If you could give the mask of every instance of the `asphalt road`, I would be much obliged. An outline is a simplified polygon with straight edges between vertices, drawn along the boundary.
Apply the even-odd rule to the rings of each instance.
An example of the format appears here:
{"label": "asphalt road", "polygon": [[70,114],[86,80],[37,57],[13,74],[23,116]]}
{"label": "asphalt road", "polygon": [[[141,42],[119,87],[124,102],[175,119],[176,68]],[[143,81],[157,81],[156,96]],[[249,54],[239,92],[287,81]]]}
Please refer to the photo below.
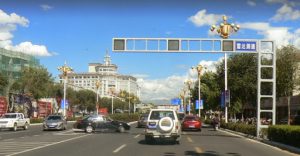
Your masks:
{"label": "asphalt road", "polygon": [[70,128],[65,131],[42,131],[40,125],[38,126],[31,126],[29,130],[25,131],[21,130],[16,132],[6,131],[0,131],[0,155],[41,156],[39,155],[48,156],[285,156],[296,155],[283,150],[248,139],[239,136],[235,136],[223,131],[213,131],[213,129],[209,127],[203,128],[201,132],[188,131],[183,133],[181,141],[179,145],[171,142],[159,142],[149,145],[145,143],[143,133],[144,128],[136,128],[136,125],[132,125],[132,129],[126,133],[104,133],[86,134],[82,132],[73,132]]}

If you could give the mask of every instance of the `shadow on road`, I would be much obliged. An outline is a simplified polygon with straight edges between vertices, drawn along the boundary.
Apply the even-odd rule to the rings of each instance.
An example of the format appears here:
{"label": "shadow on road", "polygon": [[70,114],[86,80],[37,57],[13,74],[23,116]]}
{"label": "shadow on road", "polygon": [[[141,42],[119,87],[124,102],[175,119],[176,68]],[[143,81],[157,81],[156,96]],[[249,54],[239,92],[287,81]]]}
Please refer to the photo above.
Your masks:
{"label": "shadow on road", "polygon": [[154,140],[149,143],[145,143],[147,142],[143,139],[144,140],[141,140],[137,143],[144,145],[160,145],[158,146],[165,145],[175,145],[177,144],[173,141],[169,140]]}
{"label": "shadow on road", "polygon": [[[220,154],[215,151],[206,151],[203,153],[199,153],[195,151],[185,151],[185,156],[221,156],[221,154]],[[234,156],[241,156],[240,154],[236,153],[226,153],[227,155]]]}

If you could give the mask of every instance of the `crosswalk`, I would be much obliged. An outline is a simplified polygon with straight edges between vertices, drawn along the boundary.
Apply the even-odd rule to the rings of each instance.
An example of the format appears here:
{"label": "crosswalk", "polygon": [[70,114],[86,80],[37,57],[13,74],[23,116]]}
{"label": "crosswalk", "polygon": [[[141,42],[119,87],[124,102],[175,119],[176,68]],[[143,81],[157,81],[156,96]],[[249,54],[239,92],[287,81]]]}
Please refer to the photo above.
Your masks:
{"label": "crosswalk", "polygon": [[76,133],[71,130],[67,130],[67,131],[58,132],[48,133],[42,135],[24,136],[19,138],[9,139],[0,140],[0,156],[10,156],[14,155],[35,149],[37,149],[53,145],[58,143],[63,142],[70,140],[86,135],[85,133]]}

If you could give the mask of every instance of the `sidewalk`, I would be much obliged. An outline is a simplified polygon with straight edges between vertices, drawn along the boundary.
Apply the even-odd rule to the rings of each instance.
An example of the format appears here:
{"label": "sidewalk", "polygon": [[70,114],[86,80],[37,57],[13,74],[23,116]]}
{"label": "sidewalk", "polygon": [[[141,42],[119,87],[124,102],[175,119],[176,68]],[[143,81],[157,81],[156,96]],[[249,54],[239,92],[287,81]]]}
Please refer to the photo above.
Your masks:
{"label": "sidewalk", "polygon": [[[222,128],[220,128],[219,131],[221,131],[229,133],[233,135],[236,135],[244,137],[250,139],[255,140],[262,143],[276,147],[281,149],[286,150],[293,153],[300,154],[300,148],[295,147],[281,143],[268,140],[269,139],[262,138],[258,138],[258,137],[246,134],[234,131]],[[206,126],[208,126],[207,124]]]}

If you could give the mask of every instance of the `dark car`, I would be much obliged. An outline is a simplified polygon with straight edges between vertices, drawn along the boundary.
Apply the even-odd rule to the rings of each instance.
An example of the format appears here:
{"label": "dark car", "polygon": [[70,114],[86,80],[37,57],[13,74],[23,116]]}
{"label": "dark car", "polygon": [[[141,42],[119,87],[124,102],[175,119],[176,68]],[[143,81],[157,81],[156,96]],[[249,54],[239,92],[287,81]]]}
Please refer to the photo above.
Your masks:
{"label": "dark car", "polygon": [[83,118],[84,119],[77,120],[77,121],[73,126],[74,130],[79,129],[83,130],[88,133],[95,132],[125,132],[125,130],[130,130],[130,125],[124,122],[113,120],[107,116],[101,115],[90,115]]}
{"label": "dark car", "polygon": [[182,130],[197,130],[201,131],[202,125],[200,118],[198,116],[188,115],[186,116],[185,116],[182,122]]}
{"label": "dark car", "polygon": [[67,122],[65,118],[61,115],[48,115],[50,116],[46,117],[43,123],[43,128],[44,132],[46,130],[66,130],[67,126]]}
{"label": "dark car", "polygon": [[142,114],[139,119],[137,125],[137,127],[145,127],[147,123],[148,117],[149,114]]}

